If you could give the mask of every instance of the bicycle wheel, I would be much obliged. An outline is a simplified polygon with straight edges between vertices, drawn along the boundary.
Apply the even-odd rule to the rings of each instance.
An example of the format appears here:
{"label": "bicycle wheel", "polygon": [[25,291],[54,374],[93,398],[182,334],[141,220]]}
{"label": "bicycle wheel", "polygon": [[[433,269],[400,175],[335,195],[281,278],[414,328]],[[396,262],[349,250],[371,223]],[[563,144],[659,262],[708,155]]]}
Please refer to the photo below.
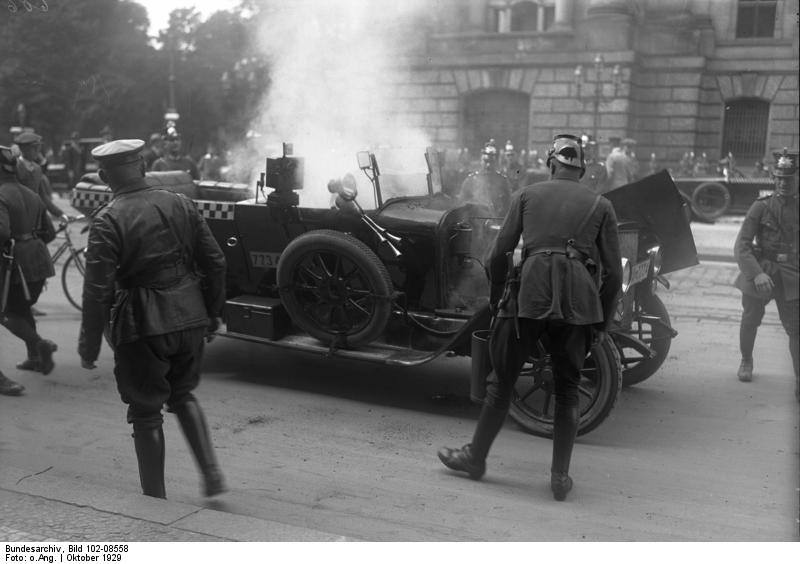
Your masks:
{"label": "bicycle wheel", "polygon": [[63,291],[69,302],[80,311],[82,311],[82,300],[83,284],[85,272],[85,249],[73,250],[65,262],[62,270],[62,274],[61,278]]}

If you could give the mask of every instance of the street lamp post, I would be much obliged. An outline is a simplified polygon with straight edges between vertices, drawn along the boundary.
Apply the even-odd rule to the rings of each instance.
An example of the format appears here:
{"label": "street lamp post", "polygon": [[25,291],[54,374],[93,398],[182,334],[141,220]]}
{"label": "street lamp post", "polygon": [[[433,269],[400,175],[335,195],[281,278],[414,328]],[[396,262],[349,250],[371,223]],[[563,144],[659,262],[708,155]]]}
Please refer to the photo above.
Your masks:
{"label": "street lamp post", "polygon": [[175,51],[174,40],[171,40],[169,50],[169,66],[168,89],[169,97],[168,108],[164,116],[165,122],[177,122],[180,116],[176,109],[175,96],[175,64],[174,60],[175,56]]}
{"label": "street lamp post", "polygon": [[584,75],[584,70],[583,65],[577,65],[574,72],[574,82],[577,93],[577,98],[584,103],[590,101],[593,105],[593,131],[594,139],[598,140],[598,125],[600,105],[604,103],[608,103],[617,98],[622,82],[621,70],[620,65],[614,65],[611,71],[610,81],[613,88],[613,94],[609,97],[605,95],[605,89],[606,79],[604,78],[605,70],[605,62],[602,55],[597,54],[594,59],[595,76],[594,81],[594,87],[591,92],[585,93],[583,92],[590,83]]}

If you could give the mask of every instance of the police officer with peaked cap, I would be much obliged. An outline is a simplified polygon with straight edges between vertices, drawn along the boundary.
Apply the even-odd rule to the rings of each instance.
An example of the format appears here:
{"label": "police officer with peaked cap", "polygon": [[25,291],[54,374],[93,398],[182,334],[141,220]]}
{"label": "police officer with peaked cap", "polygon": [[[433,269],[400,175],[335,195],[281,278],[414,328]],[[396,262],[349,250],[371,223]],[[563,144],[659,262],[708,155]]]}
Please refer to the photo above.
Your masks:
{"label": "police officer with peaked cap", "polygon": [[469,174],[462,183],[455,197],[462,202],[474,203],[488,207],[494,215],[500,217],[504,216],[507,210],[512,190],[512,186],[508,178],[498,170],[498,150],[493,139],[484,144],[481,154],[481,170]]}
{"label": "police officer with peaked cap", "polygon": [[[484,404],[471,443],[459,449],[443,448],[437,455],[448,468],[465,472],[473,479],[480,479],[485,472],[487,454],[506,417],[514,387],[524,363],[536,349],[538,341],[544,336],[548,341],[555,372],[555,402],[551,489],[556,500],[563,501],[573,485],[568,472],[579,421],[579,386],[581,369],[592,344],[605,338],[612,322],[622,278],[621,260],[615,212],[610,202],[579,182],[585,168],[581,139],[571,135],[557,135],[546,159],[552,179],[524,187],[515,193],[501,229],[487,256],[486,269],[493,288],[491,301],[496,317],[489,345],[494,373],[489,376]],[[521,235],[523,240],[523,261],[519,270],[518,291],[508,285],[501,300],[498,290],[508,280],[507,254],[515,250]],[[600,261],[599,271],[591,256]]]}
{"label": "police officer with peaked cap", "polygon": [[49,212],[55,217],[64,217],[65,213],[53,202],[52,197],[53,191],[49,181],[37,160],[42,139],[38,134],[26,130],[15,137],[14,141],[19,147],[21,155],[17,160],[16,173],[20,183],[26,186],[39,196]]}
{"label": "police officer with peaked cap", "polygon": [[800,372],[798,368],[798,339],[800,332],[798,258],[799,235],[798,230],[798,152],[786,149],[773,154],[776,161],[772,172],[775,188],[773,194],[756,200],[749,209],[737,237],[734,251],[740,270],[734,284],[742,291],[742,303],[743,309],[740,327],[740,341],[741,363],[737,374],[740,381],[749,382],[753,376],[753,352],[756,334],[765,313],[765,305],[774,298],[781,322],[789,338],[789,347],[796,379],[795,394],[800,402]]}
{"label": "police officer with peaked cap", "polygon": [[[53,342],[42,338],[39,334],[31,308],[37,301],[47,279],[55,274],[46,244],[54,239],[55,233],[45,208],[38,196],[17,181],[15,174],[16,162],[9,147],[0,147],[0,253],[0,323],[13,334],[25,342],[28,354],[27,360],[16,366],[22,370],[32,370],[48,374],[54,369],[52,356],[57,347]],[[13,394],[21,393],[22,389],[11,385],[7,379],[0,373],[0,393]]]}
{"label": "police officer with peaked cap", "polygon": [[225,492],[222,474],[218,466],[204,414],[192,392],[199,382],[204,339],[217,329],[225,297],[224,285],[225,265],[224,256],[194,202],[183,195],[156,187],[150,189],[145,180],[145,165],[140,153],[144,145],[142,140],[115,140],[92,149],[92,156],[99,162],[99,175],[113,190],[114,198],[94,216],[89,234],[83,295],[83,315],[78,348],[84,369],[94,368],[105,329],[114,353],[114,374],[122,401],[128,405],[127,419],[132,425],[142,490],[145,495],[165,498],[164,475],[164,442],[162,408],[164,404],[175,414],[204,478],[206,497]]}

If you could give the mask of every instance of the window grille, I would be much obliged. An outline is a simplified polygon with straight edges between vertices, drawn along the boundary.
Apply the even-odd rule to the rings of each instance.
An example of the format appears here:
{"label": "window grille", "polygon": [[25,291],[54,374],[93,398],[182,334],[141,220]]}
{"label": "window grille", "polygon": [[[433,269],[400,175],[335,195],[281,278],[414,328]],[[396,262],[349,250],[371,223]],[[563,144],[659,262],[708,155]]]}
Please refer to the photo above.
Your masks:
{"label": "window grille", "polygon": [[730,151],[736,160],[743,165],[748,165],[765,157],[766,151],[770,106],[768,102],[758,99],[747,98],[728,101],[725,106],[723,129],[723,143],[721,149],[721,156],[725,156]]}

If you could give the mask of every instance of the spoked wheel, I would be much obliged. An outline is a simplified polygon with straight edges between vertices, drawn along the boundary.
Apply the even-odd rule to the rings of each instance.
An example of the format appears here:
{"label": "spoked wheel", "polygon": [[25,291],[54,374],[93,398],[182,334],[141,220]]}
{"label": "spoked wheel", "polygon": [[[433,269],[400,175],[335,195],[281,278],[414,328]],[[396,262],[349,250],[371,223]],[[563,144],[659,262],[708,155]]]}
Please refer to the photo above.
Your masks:
{"label": "spoked wheel", "polygon": [[730,192],[723,184],[716,182],[704,182],[695,188],[691,198],[693,211],[702,219],[706,221],[714,221],[727,212],[730,206],[731,200]]}
{"label": "spoked wheel", "polygon": [[334,342],[340,347],[353,347],[372,341],[383,333],[391,312],[392,281],[385,266],[367,245],[350,235],[332,230],[316,230],[304,234],[291,241],[282,254],[277,268],[277,279],[283,304],[295,324],[311,335],[327,344]]}
{"label": "spoked wheel", "polygon": [[[611,340],[607,338],[599,345],[592,348],[581,371],[581,381],[579,387],[579,422],[578,435],[582,435],[591,431],[601,424],[611,412],[618,398],[622,383],[621,369],[617,348]],[[537,436],[552,437],[555,404],[553,367],[540,343],[538,355],[530,359],[521,373],[512,396],[510,416],[527,431]]]}
{"label": "spoked wheel", "polygon": [[85,255],[86,249],[84,248],[75,251],[68,256],[62,268],[61,278],[62,288],[66,297],[70,304],[80,311],[82,311],[82,296],[85,273]]}
{"label": "spoked wheel", "polygon": [[633,316],[629,333],[650,347],[655,354],[652,358],[648,358],[634,349],[622,346],[621,351],[621,359],[623,370],[623,386],[630,386],[644,381],[656,372],[666,359],[670,349],[673,333],[671,329],[670,320],[666,307],[657,295],[650,292],[639,292],[635,298]]}

